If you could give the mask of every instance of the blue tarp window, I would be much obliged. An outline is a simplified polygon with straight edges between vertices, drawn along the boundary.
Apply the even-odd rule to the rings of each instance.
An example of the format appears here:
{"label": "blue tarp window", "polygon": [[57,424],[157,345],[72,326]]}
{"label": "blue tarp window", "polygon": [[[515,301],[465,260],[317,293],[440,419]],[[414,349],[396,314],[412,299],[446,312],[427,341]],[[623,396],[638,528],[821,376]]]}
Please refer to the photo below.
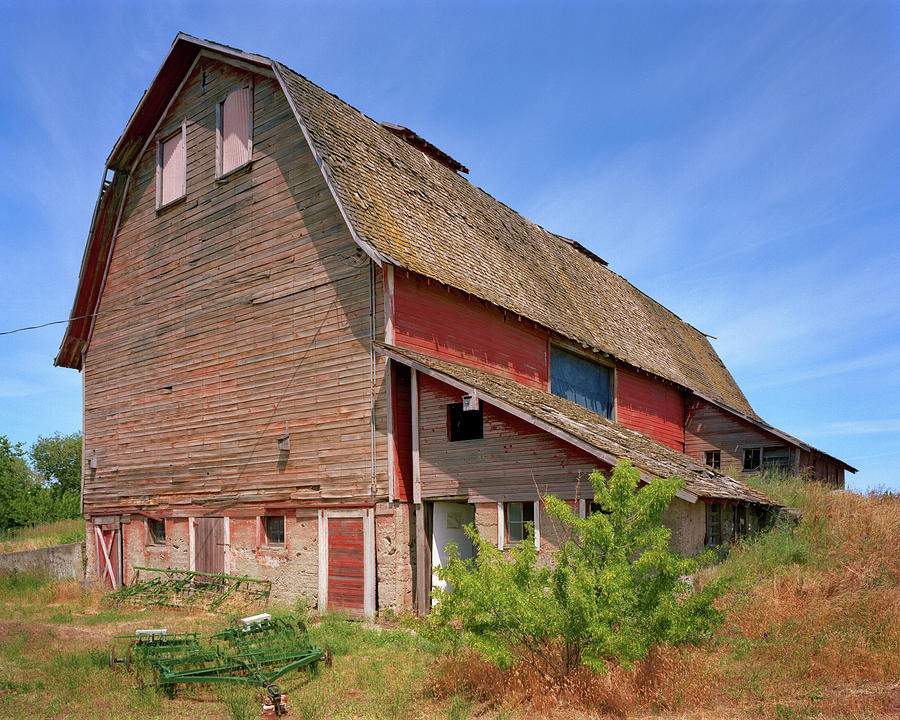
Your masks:
{"label": "blue tarp window", "polygon": [[551,359],[550,368],[552,393],[577,403],[607,418],[612,418],[611,368],[580,357],[555,347],[551,346]]}

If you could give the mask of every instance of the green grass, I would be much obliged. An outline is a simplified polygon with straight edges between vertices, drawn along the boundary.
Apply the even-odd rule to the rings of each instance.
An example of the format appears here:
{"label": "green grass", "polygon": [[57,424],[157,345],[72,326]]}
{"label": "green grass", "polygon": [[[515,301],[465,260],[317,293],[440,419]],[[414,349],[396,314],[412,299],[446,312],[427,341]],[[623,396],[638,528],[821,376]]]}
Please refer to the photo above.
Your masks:
{"label": "green grass", "polygon": [[18,528],[6,532],[0,535],[0,553],[35,549],[85,541],[85,522],[81,517],[47,524]]}

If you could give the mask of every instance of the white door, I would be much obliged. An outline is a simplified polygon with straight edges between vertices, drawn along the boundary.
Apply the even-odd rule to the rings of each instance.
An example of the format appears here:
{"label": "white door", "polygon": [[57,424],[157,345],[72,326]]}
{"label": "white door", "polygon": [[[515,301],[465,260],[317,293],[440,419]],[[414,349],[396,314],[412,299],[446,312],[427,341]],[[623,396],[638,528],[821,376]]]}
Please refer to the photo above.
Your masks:
{"label": "white door", "polygon": [[[432,522],[433,531],[432,554],[432,567],[444,567],[448,561],[447,543],[455,542],[458,548],[459,556],[463,559],[471,558],[474,554],[473,542],[466,536],[463,528],[467,525],[475,523],[475,510],[474,505],[467,503],[434,502]],[[446,583],[433,574],[432,581],[433,587],[448,588]]]}

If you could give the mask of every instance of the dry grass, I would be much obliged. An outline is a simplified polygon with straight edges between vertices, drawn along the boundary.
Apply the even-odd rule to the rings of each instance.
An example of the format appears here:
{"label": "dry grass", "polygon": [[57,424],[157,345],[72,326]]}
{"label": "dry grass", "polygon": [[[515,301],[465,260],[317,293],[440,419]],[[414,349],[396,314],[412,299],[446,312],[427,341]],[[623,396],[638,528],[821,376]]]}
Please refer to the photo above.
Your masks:
{"label": "dry grass", "polygon": [[63,520],[52,523],[30,527],[19,528],[12,532],[8,538],[0,542],[0,553],[12,552],[37,549],[62,544],[85,541],[85,524],[82,518]]}
{"label": "dry grass", "polygon": [[621,717],[652,714],[675,710],[685,704],[685,700],[702,696],[706,688],[705,677],[695,671],[690,654],[668,648],[655,650],[646,660],[636,663],[632,670],[614,666],[605,674],[596,674],[583,667],[563,681],[548,683],[530,665],[520,664],[504,671],[467,651],[455,657],[443,656],[436,661],[431,676],[430,690],[436,698],[445,700],[460,696],[478,704],[483,713],[518,713],[525,716],[567,716],[573,712],[586,711],[594,715]]}
{"label": "dry grass", "polygon": [[798,528],[779,528],[735,546],[727,559],[707,576],[724,578],[729,589],[719,602],[726,619],[709,648],[660,649],[630,672],[618,667],[599,677],[583,669],[563,684],[552,687],[524,666],[504,672],[471,655],[440,658],[431,674],[433,694],[444,699],[462,696],[492,714],[514,710],[521,716],[571,716],[580,712],[617,717],[668,717],[865,718],[900,717],[900,496],[884,493],[865,496],[792,480],[763,481],[767,493],[803,510],[804,518]]}

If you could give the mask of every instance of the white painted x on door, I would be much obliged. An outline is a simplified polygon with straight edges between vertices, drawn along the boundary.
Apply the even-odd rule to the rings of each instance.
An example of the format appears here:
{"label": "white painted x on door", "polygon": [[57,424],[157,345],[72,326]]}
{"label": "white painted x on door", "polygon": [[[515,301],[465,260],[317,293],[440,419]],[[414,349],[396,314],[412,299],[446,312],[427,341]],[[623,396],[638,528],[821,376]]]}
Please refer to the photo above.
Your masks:
{"label": "white painted x on door", "polygon": [[120,537],[120,532],[115,526],[95,525],[94,527],[98,575],[101,583],[109,583],[114,590],[121,588]]}

